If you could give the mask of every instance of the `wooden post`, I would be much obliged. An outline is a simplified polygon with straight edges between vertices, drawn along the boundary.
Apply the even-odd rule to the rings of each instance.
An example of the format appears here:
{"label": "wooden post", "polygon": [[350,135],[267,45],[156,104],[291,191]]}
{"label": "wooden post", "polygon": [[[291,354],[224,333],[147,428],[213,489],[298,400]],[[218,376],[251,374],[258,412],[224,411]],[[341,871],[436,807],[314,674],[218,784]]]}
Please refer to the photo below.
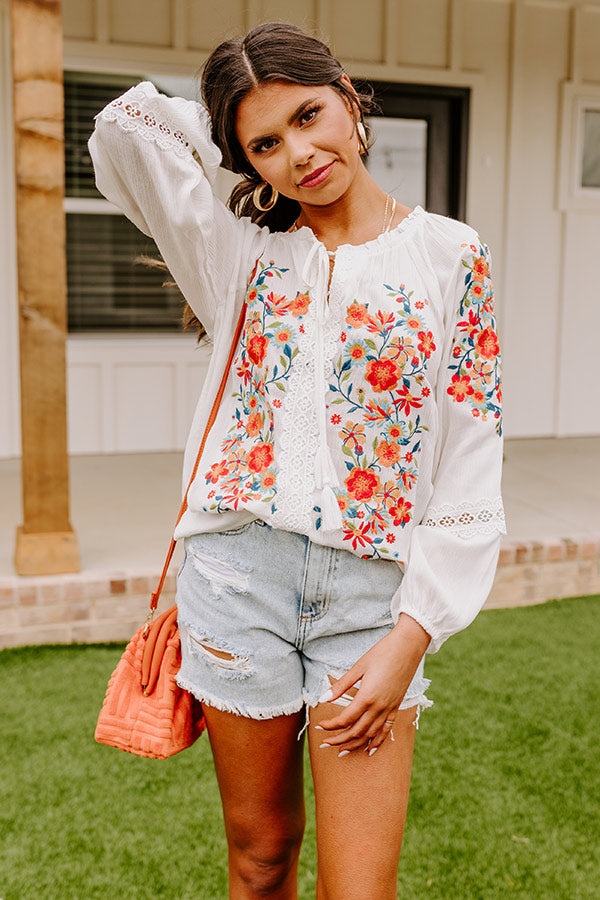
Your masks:
{"label": "wooden post", "polygon": [[64,197],[64,119],[61,0],[11,0],[11,27],[15,140],[16,208],[20,346],[23,524],[17,530],[15,568],[21,576],[80,571],[78,540],[70,525],[66,413],[66,281]]}

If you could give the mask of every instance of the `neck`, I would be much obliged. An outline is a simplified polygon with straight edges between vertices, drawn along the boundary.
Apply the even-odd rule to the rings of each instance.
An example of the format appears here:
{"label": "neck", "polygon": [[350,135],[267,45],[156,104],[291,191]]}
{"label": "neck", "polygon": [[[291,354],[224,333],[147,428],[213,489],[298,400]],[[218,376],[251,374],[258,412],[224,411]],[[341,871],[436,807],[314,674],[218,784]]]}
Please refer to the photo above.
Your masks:
{"label": "neck", "polygon": [[356,176],[345,193],[333,203],[326,206],[303,204],[297,222],[298,227],[308,226],[327,249],[336,249],[340,243],[362,243],[378,236],[382,232],[387,195],[375,182],[361,163]]}

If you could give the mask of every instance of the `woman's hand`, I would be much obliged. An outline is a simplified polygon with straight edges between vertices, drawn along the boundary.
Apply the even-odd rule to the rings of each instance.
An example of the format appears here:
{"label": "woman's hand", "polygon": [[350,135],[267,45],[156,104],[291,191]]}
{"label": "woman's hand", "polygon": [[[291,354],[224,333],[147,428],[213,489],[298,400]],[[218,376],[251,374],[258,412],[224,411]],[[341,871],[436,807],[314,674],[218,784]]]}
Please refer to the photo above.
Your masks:
{"label": "woman's hand", "polygon": [[318,728],[325,730],[324,743],[340,752],[367,748],[371,756],[391,731],[397,711],[430,640],[430,636],[416,621],[406,614],[401,614],[393,630],[378,642],[357,661],[347,673],[332,684],[330,690],[322,697],[322,702],[335,700],[350,689],[358,680],[362,681],[349,705],[337,716],[320,722]]}

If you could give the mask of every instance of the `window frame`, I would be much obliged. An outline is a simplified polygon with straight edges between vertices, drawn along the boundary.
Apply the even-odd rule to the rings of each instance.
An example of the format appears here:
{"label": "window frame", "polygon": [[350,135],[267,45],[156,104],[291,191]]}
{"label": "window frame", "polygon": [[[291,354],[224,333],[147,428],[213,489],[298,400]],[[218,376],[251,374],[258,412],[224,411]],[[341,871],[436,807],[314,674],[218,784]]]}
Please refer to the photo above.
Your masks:
{"label": "window frame", "polygon": [[426,210],[461,220],[466,219],[469,116],[471,97],[471,88],[467,86],[448,86],[432,84],[369,80],[382,115],[387,117],[425,119],[427,123],[426,189]]}
{"label": "window frame", "polygon": [[582,174],[584,143],[585,114],[587,110],[600,111],[600,85],[582,85],[574,82],[564,81],[561,88],[560,141],[557,194],[557,207],[563,211],[600,211],[600,186],[582,186]]}

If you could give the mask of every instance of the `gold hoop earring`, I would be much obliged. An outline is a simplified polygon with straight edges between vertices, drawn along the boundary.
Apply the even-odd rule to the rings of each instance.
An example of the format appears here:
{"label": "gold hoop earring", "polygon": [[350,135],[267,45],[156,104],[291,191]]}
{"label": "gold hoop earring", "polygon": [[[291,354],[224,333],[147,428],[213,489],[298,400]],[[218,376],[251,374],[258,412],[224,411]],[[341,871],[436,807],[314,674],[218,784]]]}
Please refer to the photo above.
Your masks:
{"label": "gold hoop earring", "polygon": [[363,121],[358,121],[356,128],[359,140],[359,152],[362,156],[367,152],[368,148],[367,141],[367,135],[365,127]]}
{"label": "gold hoop earring", "polygon": [[261,211],[264,212],[271,210],[277,202],[279,195],[278,191],[271,186],[271,197],[268,203],[264,205],[261,204],[261,195],[264,188],[267,187],[267,183],[263,181],[255,188],[252,196],[255,207]]}

